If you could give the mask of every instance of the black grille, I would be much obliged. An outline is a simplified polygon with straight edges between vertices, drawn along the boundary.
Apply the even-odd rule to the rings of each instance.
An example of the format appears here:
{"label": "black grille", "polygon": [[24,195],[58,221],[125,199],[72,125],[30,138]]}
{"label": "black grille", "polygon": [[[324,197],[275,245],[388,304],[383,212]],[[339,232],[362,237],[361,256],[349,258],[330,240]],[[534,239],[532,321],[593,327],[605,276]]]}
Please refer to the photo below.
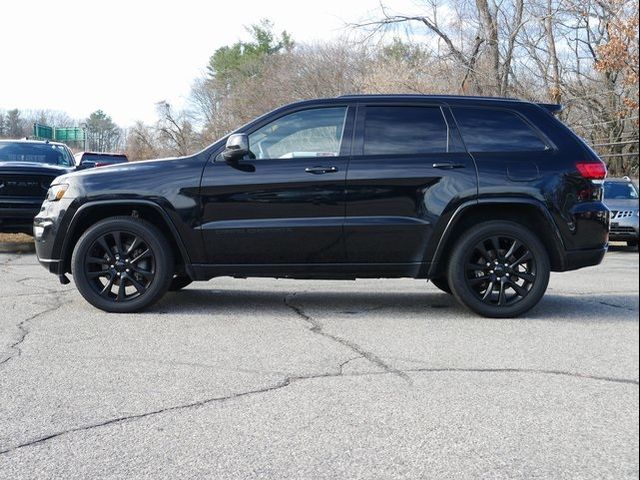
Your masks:
{"label": "black grille", "polygon": [[52,181],[56,177],[43,175],[21,175],[9,174],[11,175],[0,174],[0,196],[23,196],[44,197]]}

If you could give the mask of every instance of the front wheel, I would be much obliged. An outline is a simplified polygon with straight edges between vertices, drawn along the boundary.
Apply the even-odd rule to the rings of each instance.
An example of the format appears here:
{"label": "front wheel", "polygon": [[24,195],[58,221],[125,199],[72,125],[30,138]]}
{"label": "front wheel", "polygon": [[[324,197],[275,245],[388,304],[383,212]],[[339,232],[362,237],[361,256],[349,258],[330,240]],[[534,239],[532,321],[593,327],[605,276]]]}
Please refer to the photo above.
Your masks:
{"label": "front wheel", "polygon": [[535,306],[546,292],[550,274],[550,264],[548,254],[540,239],[528,229],[517,223],[505,221],[491,221],[477,225],[456,244],[450,258],[448,276],[453,294],[461,303],[474,312],[486,317],[505,318],[521,315]]}
{"label": "front wheel", "polygon": [[149,306],[160,298],[167,290],[173,277],[174,267],[172,250],[162,233],[152,224],[143,220],[131,217],[113,217],[101,221],[92,226],[81,236],[76,245],[72,257],[72,272],[75,283],[82,296],[92,305],[104,311],[121,313],[138,311]]}

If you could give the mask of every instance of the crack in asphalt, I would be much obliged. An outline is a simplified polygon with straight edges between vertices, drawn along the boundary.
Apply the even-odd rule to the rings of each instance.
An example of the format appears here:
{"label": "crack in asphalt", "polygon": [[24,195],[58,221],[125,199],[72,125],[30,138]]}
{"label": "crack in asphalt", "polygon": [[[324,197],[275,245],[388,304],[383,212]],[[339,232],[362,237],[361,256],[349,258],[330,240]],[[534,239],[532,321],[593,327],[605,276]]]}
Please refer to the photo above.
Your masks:
{"label": "crack in asphalt", "polygon": [[6,364],[11,360],[21,355],[22,351],[20,346],[25,340],[30,331],[28,324],[33,320],[37,318],[48,314],[61,308],[66,302],[61,301],[57,296],[55,299],[56,303],[55,305],[48,307],[20,321],[16,326],[18,329],[18,339],[7,347],[8,349],[13,350],[13,353],[9,353],[6,358],[0,360],[0,366]]}
{"label": "crack in asphalt", "polygon": [[[433,368],[425,367],[405,370],[406,372],[417,373],[437,373],[441,372],[458,373],[517,373],[530,374],[551,375],[572,377],[576,378],[609,382],[614,383],[639,385],[639,380],[615,377],[592,375],[560,370],[544,369],[510,368],[449,368],[445,367],[439,368]],[[374,371],[371,375],[376,375]]]}
{"label": "crack in asphalt", "polygon": [[22,448],[40,444],[59,437],[69,434],[117,424],[179,410],[202,407],[213,403],[222,402],[247,396],[265,393],[284,388],[295,382],[312,379],[341,376],[340,372],[326,372],[326,373],[295,376],[288,376],[278,383],[261,388],[232,394],[227,396],[215,397],[185,404],[177,405],[142,413],[114,418],[97,423],[73,428],[61,431],[37,438],[10,448],[6,448],[0,451],[0,455],[8,454]]}
{"label": "crack in asphalt", "polygon": [[[109,419],[101,422],[72,428],[40,437],[12,447],[0,450],[0,455],[6,455],[20,449],[44,443],[57,438],[70,434],[123,423],[176,411],[187,409],[203,407],[207,405],[270,392],[279,390],[301,381],[326,378],[347,377],[347,378],[360,377],[371,375],[387,375],[395,373],[390,371],[360,373],[345,375],[342,370],[345,365],[352,361],[364,357],[358,356],[350,358],[338,365],[337,371],[295,376],[287,376],[279,382],[262,388],[235,393],[230,395],[210,398],[184,404],[176,405],[151,411]],[[418,373],[515,373],[566,376],[581,379],[603,381],[622,384],[638,385],[638,380],[584,374],[559,370],[547,370],[508,368],[420,368],[407,370],[405,372]]]}
{"label": "crack in asphalt", "polygon": [[351,341],[324,331],[321,323],[310,315],[306,313],[302,307],[292,304],[291,299],[296,296],[296,292],[288,295],[284,299],[284,304],[297,314],[303,320],[310,326],[309,330],[313,333],[320,335],[348,348],[360,356],[366,359],[373,364],[381,368],[388,373],[394,374],[408,383],[412,384],[411,378],[404,372],[390,365],[373,353],[365,350],[357,344]]}

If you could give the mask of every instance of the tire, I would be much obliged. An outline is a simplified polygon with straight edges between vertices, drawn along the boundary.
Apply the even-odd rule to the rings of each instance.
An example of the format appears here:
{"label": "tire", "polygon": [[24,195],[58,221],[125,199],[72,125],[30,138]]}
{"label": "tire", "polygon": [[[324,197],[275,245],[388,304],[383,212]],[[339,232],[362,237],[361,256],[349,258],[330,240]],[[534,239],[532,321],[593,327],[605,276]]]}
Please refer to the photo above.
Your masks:
{"label": "tire", "polygon": [[95,224],[85,231],[76,244],[73,252],[71,264],[74,281],[82,296],[95,307],[108,312],[126,313],[139,311],[151,305],[162,297],[169,287],[174,274],[174,262],[172,250],[163,234],[153,225],[146,221],[132,217],[111,217]]}
{"label": "tire", "polygon": [[193,281],[189,276],[183,275],[177,275],[173,277],[168,290],[172,292],[176,292],[181,290],[193,282]]}
{"label": "tire", "polygon": [[479,224],[465,234],[455,246],[449,261],[448,276],[452,291],[457,300],[473,312],[486,317],[499,318],[517,317],[528,311],[538,303],[547,289],[550,273],[550,263],[548,254],[540,239],[527,228],[515,222],[503,221],[490,221]]}
{"label": "tire", "polygon": [[431,283],[436,287],[443,292],[448,294],[452,294],[452,291],[446,276],[441,276],[434,278],[430,279]]}

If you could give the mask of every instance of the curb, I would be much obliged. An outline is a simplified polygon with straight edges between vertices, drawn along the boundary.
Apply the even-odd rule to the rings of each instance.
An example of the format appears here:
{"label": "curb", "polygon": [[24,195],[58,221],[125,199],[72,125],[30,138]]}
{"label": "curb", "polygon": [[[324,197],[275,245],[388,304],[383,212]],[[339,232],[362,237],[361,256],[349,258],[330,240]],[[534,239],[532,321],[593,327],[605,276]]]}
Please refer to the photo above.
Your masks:
{"label": "curb", "polygon": [[32,242],[0,242],[0,253],[31,253],[35,252],[35,244]]}

